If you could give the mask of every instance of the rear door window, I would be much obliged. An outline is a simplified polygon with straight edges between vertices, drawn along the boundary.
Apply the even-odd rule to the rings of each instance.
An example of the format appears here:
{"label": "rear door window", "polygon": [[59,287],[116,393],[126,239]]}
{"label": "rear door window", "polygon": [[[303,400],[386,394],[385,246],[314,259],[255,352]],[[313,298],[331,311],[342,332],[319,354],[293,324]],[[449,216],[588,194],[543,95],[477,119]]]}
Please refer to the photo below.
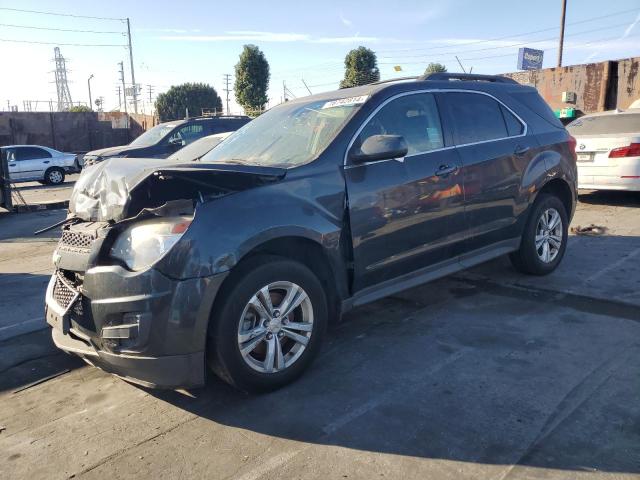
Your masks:
{"label": "rear door window", "polygon": [[16,160],[20,161],[24,160],[28,160],[46,158],[51,158],[51,154],[47,151],[43,149],[35,147],[16,147]]}
{"label": "rear door window", "polygon": [[442,131],[439,115],[434,96],[429,93],[402,96],[392,101],[380,109],[365,126],[354,143],[358,147],[369,137],[375,135],[400,135],[404,137],[408,147],[408,155],[426,152],[444,147]]}
{"label": "rear door window", "polygon": [[447,92],[442,95],[442,104],[452,125],[454,144],[461,145],[505,138],[509,136],[501,104],[487,95],[473,93],[453,92]]}

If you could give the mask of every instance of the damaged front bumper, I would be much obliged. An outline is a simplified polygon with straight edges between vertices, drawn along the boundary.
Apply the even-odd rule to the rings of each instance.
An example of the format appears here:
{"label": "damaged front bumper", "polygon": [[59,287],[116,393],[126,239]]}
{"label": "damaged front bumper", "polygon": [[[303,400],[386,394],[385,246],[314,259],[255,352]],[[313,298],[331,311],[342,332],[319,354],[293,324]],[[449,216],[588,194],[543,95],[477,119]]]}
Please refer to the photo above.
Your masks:
{"label": "damaged front bumper", "polygon": [[119,266],[96,266],[81,274],[59,269],[52,276],[47,289],[45,318],[52,328],[52,340],[61,350],[78,355],[88,363],[135,383],[150,387],[171,388],[200,386],[205,382],[205,352],[208,322],[215,296],[226,274],[182,280],[171,279],[154,268],[141,272],[131,272]]}

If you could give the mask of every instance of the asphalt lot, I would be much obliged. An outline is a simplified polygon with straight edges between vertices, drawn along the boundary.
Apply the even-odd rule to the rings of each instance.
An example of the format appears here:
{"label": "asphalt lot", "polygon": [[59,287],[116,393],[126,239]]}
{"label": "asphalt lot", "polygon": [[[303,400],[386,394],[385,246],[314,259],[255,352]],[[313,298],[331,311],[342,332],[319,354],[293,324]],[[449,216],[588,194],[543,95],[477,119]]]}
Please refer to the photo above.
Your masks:
{"label": "asphalt lot", "polygon": [[591,193],[583,195],[572,226],[606,226],[604,235],[572,235],[564,261],[556,273],[544,278],[522,277],[502,258],[461,274],[434,282],[355,310],[340,325],[330,330],[324,349],[310,371],[297,383],[269,395],[247,396],[212,378],[207,387],[186,392],[151,391],[131,385],[54,350],[42,325],[42,303],[56,237],[55,231],[35,239],[29,233],[64,217],[62,210],[0,216],[0,361],[0,478],[282,478],[438,478],[529,478],[578,479],[640,478],[640,194]]}
{"label": "asphalt lot", "polygon": [[[24,200],[27,205],[45,205],[51,203],[56,203],[61,201],[68,200],[76,180],[80,177],[78,172],[73,174],[67,174],[63,183],[57,186],[48,185],[44,185],[38,182],[27,182],[14,184],[16,190]],[[14,206],[22,203],[14,192],[13,199]],[[6,213],[6,210],[0,207],[0,214]]]}

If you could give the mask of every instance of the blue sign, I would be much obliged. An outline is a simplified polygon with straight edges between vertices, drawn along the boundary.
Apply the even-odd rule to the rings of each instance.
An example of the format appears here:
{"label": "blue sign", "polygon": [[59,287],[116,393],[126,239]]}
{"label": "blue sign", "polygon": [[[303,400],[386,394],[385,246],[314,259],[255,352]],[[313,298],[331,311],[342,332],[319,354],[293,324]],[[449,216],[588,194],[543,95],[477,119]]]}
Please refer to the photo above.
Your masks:
{"label": "blue sign", "polygon": [[544,51],[527,48],[520,48],[518,55],[518,63],[517,68],[520,70],[534,70],[542,68]]}

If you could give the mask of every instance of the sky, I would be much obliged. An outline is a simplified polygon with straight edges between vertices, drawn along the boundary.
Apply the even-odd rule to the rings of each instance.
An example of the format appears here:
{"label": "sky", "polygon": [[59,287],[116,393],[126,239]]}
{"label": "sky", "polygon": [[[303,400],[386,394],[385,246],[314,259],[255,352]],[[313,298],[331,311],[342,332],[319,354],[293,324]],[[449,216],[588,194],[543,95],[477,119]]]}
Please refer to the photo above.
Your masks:
{"label": "sky", "polygon": [[[119,61],[124,62],[125,83],[131,85],[131,77],[124,17],[130,18],[136,82],[143,86],[140,110],[150,113],[149,84],[152,88],[151,101],[173,85],[185,82],[203,82],[213,85],[225,102],[223,74],[232,74],[244,44],[255,44],[264,52],[270,65],[269,107],[282,102],[285,84],[289,98],[336,89],[344,71],[344,57],[350,49],[363,45],[376,52],[382,79],[421,74],[429,62],[441,62],[451,71],[461,71],[456,56],[468,72],[491,74],[517,71],[517,49],[522,46],[544,50],[544,67],[556,66],[561,0],[538,0],[533,2],[518,0],[397,0],[352,2],[327,0],[315,1],[286,0],[229,2],[184,0],[178,1],[150,0],[95,2],[72,0],[41,1],[33,0],[0,0],[0,57],[4,60],[0,75],[0,111],[16,104],[21,112],[26,99],[34,109],[48,110],[48,100],[56,100],[53,57],[56,44],[66,60],[72,101],[88,102],[87,78],[91,75],[92,98],[104,97],[104,110],[118,110]],[[640,56],[640,0],[568,0],[563,65]],[[231,113],[242,113],[230,92]]]}

